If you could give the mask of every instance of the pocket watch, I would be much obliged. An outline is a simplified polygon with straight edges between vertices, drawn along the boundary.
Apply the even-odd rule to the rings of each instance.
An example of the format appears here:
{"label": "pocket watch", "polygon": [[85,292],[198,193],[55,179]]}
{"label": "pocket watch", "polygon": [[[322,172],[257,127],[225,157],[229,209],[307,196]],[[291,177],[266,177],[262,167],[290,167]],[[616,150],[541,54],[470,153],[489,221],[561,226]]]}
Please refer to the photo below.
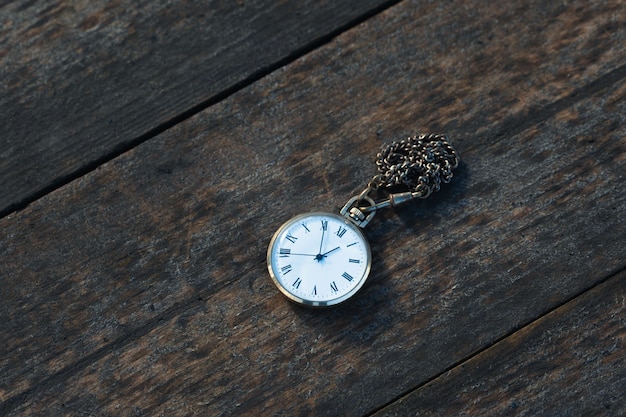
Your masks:
{"label": "pocket watch", "polygon": [[[337,305],[353,297],[363,286],[369,274],[371,266],[371,252],[368,242],[360,229],[369,224],[378,209],[393,207],[416,198],[425,198],[439,189],[441,183],[448,183],[452,177],[452,170],[460,164],[458,155],[444,134],[426,134],[412,137],[386,145],[377,155],[375,161],[378,171],[360,194],[349,199],[338,214],[322,212],[314,212],[297,215],[280,226],[271,239],[267,253],[268,270],[272,280],[283,295],[297,304],[313,307],[325,307]],[[377,203],[369,194],[377,192],[383,188],[395,191]]]}

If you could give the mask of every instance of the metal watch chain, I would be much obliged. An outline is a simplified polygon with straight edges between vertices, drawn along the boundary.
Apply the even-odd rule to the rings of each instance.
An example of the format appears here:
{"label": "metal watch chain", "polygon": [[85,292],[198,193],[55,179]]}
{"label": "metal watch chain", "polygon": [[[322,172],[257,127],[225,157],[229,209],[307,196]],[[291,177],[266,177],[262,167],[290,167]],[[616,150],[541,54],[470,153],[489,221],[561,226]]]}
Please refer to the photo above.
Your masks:
{"label": "metal watch chain", "polygon": [[[352,197],[340,211],[342,215],[361,228],[365,227],[371,220],[379,208],[393,207],[416,198],[426,198],[432,193],[439,190],[442,183],[449,183],[453,175],[452,170],[458,167],[459,161],[458,155],[444,134],[431,134],[414,136],[386,145],[377,155],[375,162],[379,173],[372,178],[363,192],[357,196]],[[396,193],[390,193],[388,198],[377,203],[369,194],[383,187],[390,189],[408,189],[408,191]]]}

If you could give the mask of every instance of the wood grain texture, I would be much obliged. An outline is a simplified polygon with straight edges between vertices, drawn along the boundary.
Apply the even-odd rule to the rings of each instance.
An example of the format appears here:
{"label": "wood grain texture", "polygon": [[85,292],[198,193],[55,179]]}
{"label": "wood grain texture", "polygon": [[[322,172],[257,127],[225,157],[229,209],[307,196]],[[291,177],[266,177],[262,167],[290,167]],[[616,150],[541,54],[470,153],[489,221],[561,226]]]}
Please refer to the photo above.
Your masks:
{"label": "wood grain texture", "polygon": [[376,416],[424,416],[461,415],[500,416],[504,415],[527,416],[545,415],[556,416],[626,416],[626,368],[624,364],[624,350],[626,346],[626,273],[622,273],[563,306],[466,362],[377,413]]}
{"label": "wood grain texture", "polygon": [[360,1],[224,1],[220,0],[165,2],[116,0],[80,1],[67,2],[59,0],[40,2],[17,0],[0,4],[0,160],[0,210],[3,214],[45,193],[147,138],[207,102],[211,102],[299,54],[350,23],[393,1],[370,0]]}
{"label": "wood grain texture", "polygon": [[[622,191],[625,167],[626,61],[626,14],[619,1],[593,4],[581,0],[564,5],[535,1],[504,8],[480,1],[438,3],[404,2],[335,39],[332,43],[263,79],[0,222],[0,277],[5,301],[0,307],[1,336],[7,342],[0,349],[0,413],[6,415],[66,414],[127,415],[255,415],[272,414],[361,415],[374,411],[624,268],[626,197]],[[383,142],[422,130],[446,131],[464,160],[451,185],[428,200],[378,214],[368,231],[374,263],[370,280],[352,303],[329,311],[304,310],[288,304],[271,284],[265,266],[265,248],[276,227],[291,216],[307,210],[336,210],[374,174],[373,156]]]}

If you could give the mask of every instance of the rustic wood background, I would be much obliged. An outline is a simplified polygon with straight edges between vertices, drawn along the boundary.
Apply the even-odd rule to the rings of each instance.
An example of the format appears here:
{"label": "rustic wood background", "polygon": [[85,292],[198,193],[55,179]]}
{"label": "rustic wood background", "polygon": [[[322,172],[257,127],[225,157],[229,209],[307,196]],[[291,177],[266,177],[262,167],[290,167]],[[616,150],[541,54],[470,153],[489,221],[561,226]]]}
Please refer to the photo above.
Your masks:
{"label": "rustic wood background", "polygon": [[[626,9],[622,1],[359,1],[171,1],[0,1],[0,281],[0,416],[456,415],[626,415]],[[418,132],[447,132],[463,159],[453,181],[431,198],[379,213],[365,232],[372,246],[373,266],[369,280],[353,301],[333,309],[311,310],[292,305],[271,285],[264,256],[272,232],[292,215],[311,210],[336,211],[374,175],[373,157],[383,144]]]}

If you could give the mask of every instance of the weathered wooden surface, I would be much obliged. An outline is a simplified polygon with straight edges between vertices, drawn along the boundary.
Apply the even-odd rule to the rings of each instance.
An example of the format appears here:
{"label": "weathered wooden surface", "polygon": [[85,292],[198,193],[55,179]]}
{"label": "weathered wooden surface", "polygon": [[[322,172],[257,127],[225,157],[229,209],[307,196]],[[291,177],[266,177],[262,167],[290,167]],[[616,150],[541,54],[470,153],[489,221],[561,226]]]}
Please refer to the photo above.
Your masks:
{"label": "weathered wooden surface", "polygon": [[622,272],[613,278],[510,336],[499,343],[381,411],[377,416],[399,416],[416,415],[425,416],[458,415],[478,416],[527,415],[571,416],[575,415],[594,416],[603,415],[626,416],[626,367],[624,363],[624,350],[626,346],[626,273]]}
{"label": "weathered wooden surface", "polygon": [[67,1],[55,0],[41,2],[18,0],[0,4],[0,188],[0,215],[33,200],[150,137],[201,108],[217,100],[321,43],[329,36],[367,16],[379,7],[395,2],[382,0],[346,1],[269,1],[265,0],[160,2],[156,1]]}
{"label": "weathered wooden surface", "polygon": [[[626,115],[626,13],[619,1],[590,4],[582,0],[566,6],[538,1],[508,8],[478,1],[443,3],[402,2],[315,51],[58,190],[0,221],[0,260],[4,304],[0,305],[1,338],[7,341],[0,349],[0,414],[191,415],[368,414],[421,386],[623,269],[626,256],[626,205],[624,193]],[[354,302],[330,311],[306,311],[288,304],[270,284],[264,260],[267,242],[276,227],[290,216],[311,209],[336,210],[374,174],[372,158],[382,142],[421,130],[447,131],[464,161],[452,184],[431,199],[378,214],[368,231],[375,262],[370,280]]]}

